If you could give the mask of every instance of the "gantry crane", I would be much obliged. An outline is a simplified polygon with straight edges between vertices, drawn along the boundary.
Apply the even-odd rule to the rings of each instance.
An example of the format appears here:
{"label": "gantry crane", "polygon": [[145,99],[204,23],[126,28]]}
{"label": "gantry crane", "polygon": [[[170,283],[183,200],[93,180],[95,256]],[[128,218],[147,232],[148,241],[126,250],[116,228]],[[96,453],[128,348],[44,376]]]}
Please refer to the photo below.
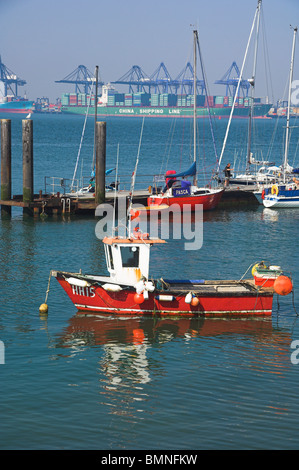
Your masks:
{"label": "gantry crane", "polygon": [[[215,84],[219,84],[226,85],[226,96],[234,96],[236,92],[237,87],[240,76],[240,71],[235,61],[232,64],[225,74],[221,79],[214,82]],[[241,79],[239,91],[240,89],[244,97],[247,97],[250,86],[250,81]]]}
{"label": "gantry crane", "polygon": [[[95,75],[90,72],[84,65],[79,65],[77,68],[63,79],[61,80],[55,81],[55,83],[62,83],[75,84],[75,93],[81,93],[90,94],[93,86],[95,82]],[[102,86],[105,83],[98,79],[98,85]]]}
{"label": "gantry crane", "polygon": [[9,69],[5,65],[2,61],[0,55],[0,82],[3,82],[4,86],[4,96],[6,96],[10,94],[17,98],[18,94],[18,86],[24,86],[26,83],[26,81],[20,78],[13,72]]}

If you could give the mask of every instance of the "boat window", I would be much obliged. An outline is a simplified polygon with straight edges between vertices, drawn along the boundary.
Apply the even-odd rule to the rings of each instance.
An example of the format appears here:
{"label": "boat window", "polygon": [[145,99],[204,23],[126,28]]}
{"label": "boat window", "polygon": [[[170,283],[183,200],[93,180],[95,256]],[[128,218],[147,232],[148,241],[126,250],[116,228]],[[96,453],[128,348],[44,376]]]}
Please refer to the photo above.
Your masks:
{"label": "boat window", "polygon": [[108,253],[109,261],[111,269],[114,270],[113,258],[112,253],[112,247],[109,245],[107,245]]}
{"label": "boat window", "polygon": [[139,247],[134,246],[132,247],[126,247],[122,246],[121,248],[122,266],[125,267],[139,267]]}

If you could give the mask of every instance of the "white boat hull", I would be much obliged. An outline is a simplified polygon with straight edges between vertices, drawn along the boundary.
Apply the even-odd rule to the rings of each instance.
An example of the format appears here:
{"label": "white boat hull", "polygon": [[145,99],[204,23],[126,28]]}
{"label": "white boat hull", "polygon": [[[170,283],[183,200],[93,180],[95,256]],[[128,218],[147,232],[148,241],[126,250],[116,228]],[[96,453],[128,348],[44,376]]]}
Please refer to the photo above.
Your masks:
{"label": "white boat hull", "polygon": [[265,197],[263,201],[263,205],[267,208],[299,208],[299,197],[289,198],[283,197],[267,196],[269,197]]}

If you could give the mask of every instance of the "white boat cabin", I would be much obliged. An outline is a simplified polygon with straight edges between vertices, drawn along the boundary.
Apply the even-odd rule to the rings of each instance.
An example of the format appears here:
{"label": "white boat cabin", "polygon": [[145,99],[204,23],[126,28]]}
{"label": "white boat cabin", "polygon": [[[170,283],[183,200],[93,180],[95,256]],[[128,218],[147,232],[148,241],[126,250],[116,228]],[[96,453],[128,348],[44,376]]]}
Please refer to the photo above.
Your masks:
{"label": "white boat cabin", "polygon": [[153,244],[160,243],[165,243],[166,240],[145,238],[128,238],[106,237],[103,240],[105,251],[107,267],[110,274],[110,278],[112,283],[134,286],[140,281],[141,277],[144,277],[148,281],[149,273],[150,249]]}

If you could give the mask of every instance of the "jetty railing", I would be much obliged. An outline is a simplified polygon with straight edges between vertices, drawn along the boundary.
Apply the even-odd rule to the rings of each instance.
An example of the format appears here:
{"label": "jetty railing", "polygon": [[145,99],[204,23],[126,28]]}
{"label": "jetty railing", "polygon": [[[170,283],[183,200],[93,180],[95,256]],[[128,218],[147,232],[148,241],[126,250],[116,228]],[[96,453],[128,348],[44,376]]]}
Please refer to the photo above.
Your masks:
{"label": "jetty railing", "polygon": [[[72,192],[76,192],[82,188],[88,187],[90,183],[90,177],[83,177],[74,180],[70,178],[48,176],[44,176],[44,188],[45,194],[50,194],[54,195],[58,193],[64,195]],[[144,174],[139,177],[137,176],[135,183],[135,190],[144,190],[150,188],[159,188],[163,189],[165,185],[165,176],[163,175]],[[117,176],[117,190],[129,191],[131,188],[131,182],[132,174],[121,174]],[[106,188],[111,189],[115,187],[115,175],[106,175]],[[202,176],[198,174],[198,184],[202,187],[208,185]]]}

